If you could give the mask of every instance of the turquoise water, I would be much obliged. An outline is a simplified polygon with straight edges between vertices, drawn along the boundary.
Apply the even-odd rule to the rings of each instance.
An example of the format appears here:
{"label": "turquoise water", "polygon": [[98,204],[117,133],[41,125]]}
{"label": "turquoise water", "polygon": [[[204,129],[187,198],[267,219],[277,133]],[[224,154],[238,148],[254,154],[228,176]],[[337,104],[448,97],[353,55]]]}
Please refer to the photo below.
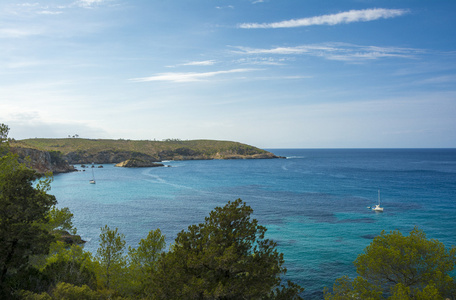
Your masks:
{"label": "turquoise water", "polygon": [[[225,205],[228,201],[241,198],[254,209],[254,217],[268,228],[267,237],[278,242],[279,250],[283,252],[288,270],[287,278],[300,283],[306,290],[306,299],[322,299],[322,291],[325,286],[332,286],[335,279],[344,275],[355,276],[355,270],[352,262],[381,230],[399,230],[406,234],[416,226],[425,231],[428,237],[437,239],[449,246],[456,244],[456,149],[325,149],[271,149],[270,151],[288,159],[258,160],[248,160],[174,161],[165,163],[171,168],[124,169],[108,165],[95,169],[96,185],[89,184],[92,174],[90,169],[84,172],[56,175],[50,192],[56,196],[60,207],[69,207],[74,214],[74,222],[79,234],[87,241],[85,249],[96,253],[100,228],[106,224],[112,228],[117,227],[126,237],[127,244],[135,247],[141,238],[145,238],[150,230],[160,228],[167,238],[168,245],[172,243],[178,232],[192,224],[201,223],[214,207]],[[379,188],[385,212],[381,213],[372,212],[366,207],[376,204]]]}

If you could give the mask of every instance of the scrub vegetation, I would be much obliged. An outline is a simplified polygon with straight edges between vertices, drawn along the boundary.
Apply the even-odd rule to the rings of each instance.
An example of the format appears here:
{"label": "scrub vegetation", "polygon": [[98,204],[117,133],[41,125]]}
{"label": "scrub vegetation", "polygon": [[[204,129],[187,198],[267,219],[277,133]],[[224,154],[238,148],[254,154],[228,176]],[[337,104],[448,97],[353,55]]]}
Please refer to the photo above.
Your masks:
{"label": "scrub vegetation", "polygon": [[65,156],[71,153],[85,153],[92,155],[102,152],[127,152],[143,154],[155,157],[160,157],[167,153],[172,153],[183,156],[206,156],[215,158],[217,153],[226,155],[230,154],[243,155],[248,155],[265,154],[269,152],[249,145],[236,142],[228,141],[206,140],[182,140],[170,139],[162,141],[142,140],[129,140],[93,139],[71,138],[64,138],[62,139],[28,139],[12,142],[11,146],[29,148],[51,152],[56,151]]}

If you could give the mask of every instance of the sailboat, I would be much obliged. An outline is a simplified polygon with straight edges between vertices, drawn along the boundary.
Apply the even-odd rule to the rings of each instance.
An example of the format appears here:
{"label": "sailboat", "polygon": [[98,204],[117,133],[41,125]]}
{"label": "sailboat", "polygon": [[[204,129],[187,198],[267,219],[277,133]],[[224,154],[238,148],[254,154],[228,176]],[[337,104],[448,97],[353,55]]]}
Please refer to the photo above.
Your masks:
{"label": "sailboat", "polygon": [[373,207],[372,208],[373,211],[376,211],[383,212],[383,208],[380,205],[380,190],[378,190],[378,204]]}
{"label": "sailboat", "polygon": [[92,179],[88,182],[91,184],[95,184],[96,182],[94,176],[94,165],[92,162]]}

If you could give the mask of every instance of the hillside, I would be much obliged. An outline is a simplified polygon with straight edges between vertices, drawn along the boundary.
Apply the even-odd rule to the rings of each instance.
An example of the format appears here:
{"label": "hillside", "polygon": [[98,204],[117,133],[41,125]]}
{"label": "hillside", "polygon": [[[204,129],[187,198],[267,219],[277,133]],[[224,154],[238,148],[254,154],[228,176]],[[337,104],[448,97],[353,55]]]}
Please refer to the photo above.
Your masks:
{"label": "hillside", "polygon": [[63,139],[30,139],[15,141],[11,143],[11,147],[22,148],[29,148],[37,150],[49,152],[65,160],[70,164],[95,163],[117,163],[134,158],[148,161],[179,160],[208,159],[244,159],[267,158],[279,158],[273,154],[264,150],[248,145],[236,142],[227,141],[205,140],[191,140],[187,141],[175,140],[160,141],[132,140],[85,139],[77,138],[65,138]]}

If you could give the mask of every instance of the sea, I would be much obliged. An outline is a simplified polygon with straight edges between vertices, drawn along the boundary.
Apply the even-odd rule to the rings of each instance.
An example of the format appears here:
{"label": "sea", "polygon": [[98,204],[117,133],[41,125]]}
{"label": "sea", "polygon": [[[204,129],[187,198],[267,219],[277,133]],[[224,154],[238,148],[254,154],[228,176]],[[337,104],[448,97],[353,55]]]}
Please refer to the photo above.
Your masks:
{"label": "sea", "polygon": [[[74,215],[73,223],[86,243],[84,249],[95,254],[99,244],[100,228],[106,225],[124,234],[127,246],[135,247],[152,230],[159,228],[166,237],[167,246],[171,245],[179,232],[194,224],[202,223],[212,210],[240,198],[253,209],[253,217],[267,228],[266,238],[276,241],[278,250],[283,253],[287,270],[284,280],[293,280],[305,288],[304,299],[323,299],[323,287],[332,288],[334,281],[345,274],[352,278],[357,275],[353,262],[382,230],[388,233],[397,230],[406,235],[415,227],[423,230],[429,239],[437,239],[448,247],[456,244],[456,149],[266,149],[283,158],[278,159],[214,160],[170,161],[164,163],[167,167],[143,168],[119,168],[112,165],[95,165],[93,172],[97,184],[89,184],[93,170],[76,165],[79,172],[55,175],[50,193],[56,196],[59,207],[68,207]],[[378,192],[384,212],[375,212],[368,208],[378,204]]]}

